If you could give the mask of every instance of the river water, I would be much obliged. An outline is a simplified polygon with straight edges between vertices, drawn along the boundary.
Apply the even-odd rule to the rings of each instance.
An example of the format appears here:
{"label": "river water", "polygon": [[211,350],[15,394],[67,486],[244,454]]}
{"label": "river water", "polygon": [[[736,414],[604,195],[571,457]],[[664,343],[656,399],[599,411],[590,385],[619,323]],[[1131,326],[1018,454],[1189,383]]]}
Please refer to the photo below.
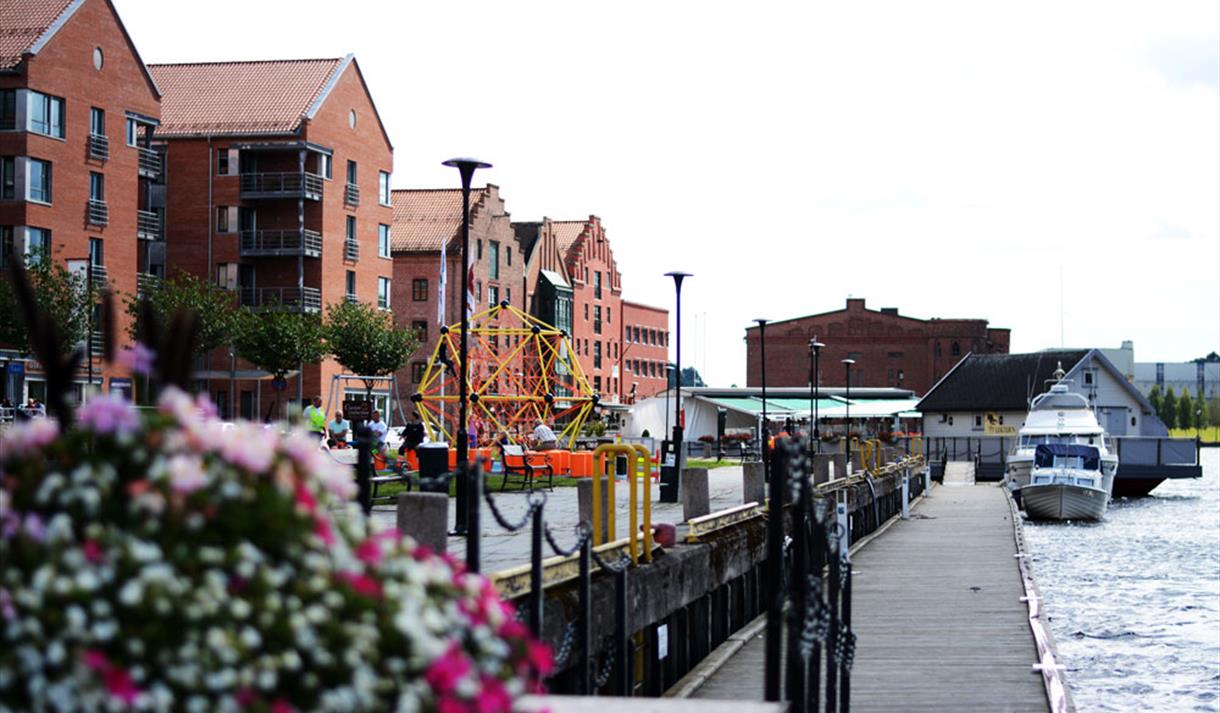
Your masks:
{"label": "river water", "polygon": [[1112,501],[1104,521],[1097,524],[1025,523],[1025,532],[1037,579],[1075,703],[1081,713],[1120,711],[1220,711],[1220,448],[1202,450],[1203,478],[1163,482],[1149,497]]}

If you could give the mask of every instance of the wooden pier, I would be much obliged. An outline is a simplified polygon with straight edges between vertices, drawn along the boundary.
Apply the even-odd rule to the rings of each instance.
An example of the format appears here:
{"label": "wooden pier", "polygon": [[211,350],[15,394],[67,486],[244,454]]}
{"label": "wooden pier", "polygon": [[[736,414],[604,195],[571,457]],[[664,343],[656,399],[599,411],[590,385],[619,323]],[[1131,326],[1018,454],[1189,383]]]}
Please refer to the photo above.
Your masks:
{"label": "wooden pier", "polygon": [[[853,555],[853,630],[859,638],[851,676],[851,711],[1049,711],[1043,679],[1032,667],[1040,659],[1031,630],[1010,507],[1005,493],[995,485],[940,486],[913,509],[911,519],[898,522]],[[763,699],[764,640],[759,626],[746,643],[728,641],[725,655],[711,655],[701,670],[692,671],[681,694],[699,698],[753,700]]]}

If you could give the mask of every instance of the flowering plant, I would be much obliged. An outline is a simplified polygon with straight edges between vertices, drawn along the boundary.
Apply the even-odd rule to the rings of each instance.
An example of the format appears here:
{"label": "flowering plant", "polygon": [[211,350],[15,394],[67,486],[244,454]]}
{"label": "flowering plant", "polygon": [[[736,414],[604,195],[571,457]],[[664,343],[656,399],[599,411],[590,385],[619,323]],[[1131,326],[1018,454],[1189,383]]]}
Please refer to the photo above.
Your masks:
{"label": "flowering plant", "polygon": [[52,419],[30,420],[0,434],[0,712],[34,710],[248,711],[258,713],[305,711],[508,712],[514,697],[537,689],[552,665],[548,649],[533,640],[486,580],[390,531],[376,532],[347,503],[354,487],[350,470],[335,463],[301,432],[284,436],[250,422],[223,428],[210,404],[169,387],[154,410],[141,414],[117,397],[97,396],[78,411],[75,425],[67,429]]}

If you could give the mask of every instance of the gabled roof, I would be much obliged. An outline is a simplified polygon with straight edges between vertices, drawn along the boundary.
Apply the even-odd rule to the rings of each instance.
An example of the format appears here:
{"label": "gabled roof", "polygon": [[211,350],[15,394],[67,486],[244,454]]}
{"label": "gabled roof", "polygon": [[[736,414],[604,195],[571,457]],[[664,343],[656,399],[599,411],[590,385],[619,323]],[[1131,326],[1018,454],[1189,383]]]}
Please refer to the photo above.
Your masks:
{"label": "gabled roof", "polygon": [[[392,252],[440,251],[442,241],[451,241],[457,237],[462,221],[462,189],[448,189],[396,189],[392,191],[393,216],[392,237]],[[487,187],[472,189],[470,202],[472,214],[487,194]]]}
{"label": "gabled roof", "polygon": [[352,60],[352,55],[342,58],[149,65],[149,69],[163,93],[161,123],[157,137],[180,137],[218,135],[281,135],[297,133],[304,119],[312,117]]}
{"label": "gabled roof", "polygon": [[1029,399],[1045,391],[1046,383],[1059,366],[1068,372],[1088,354],[1090,350],[1062,350],[1022,354],[968,354],[943,377],[920,401],[917,408],[922,413],[958,411],[987,411],[991,410],[1024,411],[1028,409]]}
{"label": "gabled roof", "polygon": [[25,55],[34,51],[34,47],[46,35],[53,34],[71,15],[81,3],[77,0],[0,0],[0,69],[12,69],[22,61]]}
{"label": "gabled roof", "polygon": [[570,250],[584,232],[589,222],[581,220],[579,221],[551,221],[552,231],[556,238],[556,244],[562,258],[566,261]]}

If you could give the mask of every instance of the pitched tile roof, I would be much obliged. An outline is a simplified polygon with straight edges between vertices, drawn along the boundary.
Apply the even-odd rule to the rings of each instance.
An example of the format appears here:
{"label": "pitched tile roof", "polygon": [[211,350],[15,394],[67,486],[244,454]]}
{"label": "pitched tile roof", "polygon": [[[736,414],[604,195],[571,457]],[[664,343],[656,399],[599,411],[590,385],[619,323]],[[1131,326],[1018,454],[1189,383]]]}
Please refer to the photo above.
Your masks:
{"label": "pitched tile roof", "polygon": [[581,221],[551,221],[553,234],[555,235],[558,249],[562,257],[566,260],[569,251],[584,231],[587,225],[587,221],[579,220]]}
{"label": "pitched tile roof", "polygon": [[[435,251],[440,250],[442,240],[452,240],[457,236],[462,222],[462,190],[456,189],[397,189],[392,191],[393,216],[392,237],[392,251]],[[486,195],[486,188],[474,188],[471,195],[471,207],[472,213]]]}
{"label": "pitched tile roof", "polygon": [[345,58],[331,59],[285,60],[153,65],[148,67],[162,92],[161,124],[157,131],[157,137],[213,135],[270,135],[292,133],[297,129],[315,102],[329,87],[333,76],[348,62]]}
{"label": "pitched tile roof", "polygon": [[72,4],[72,0],[0,0],[0,69],[11,69],[21,62],[23,57]]}
{"label": "pitched tile roof", "polygon": [[918,410],[925,413],[933,412],[966,411],[978,412],[993,410],[1022,411],[1028,409],[1028,399],[1045,391],[1047,381],[1060,364],[1065,371],[1069,371],[1088,354],[1087,350],[1059,350],[1022,354],[969,354],[943,378],[919,403]]}

